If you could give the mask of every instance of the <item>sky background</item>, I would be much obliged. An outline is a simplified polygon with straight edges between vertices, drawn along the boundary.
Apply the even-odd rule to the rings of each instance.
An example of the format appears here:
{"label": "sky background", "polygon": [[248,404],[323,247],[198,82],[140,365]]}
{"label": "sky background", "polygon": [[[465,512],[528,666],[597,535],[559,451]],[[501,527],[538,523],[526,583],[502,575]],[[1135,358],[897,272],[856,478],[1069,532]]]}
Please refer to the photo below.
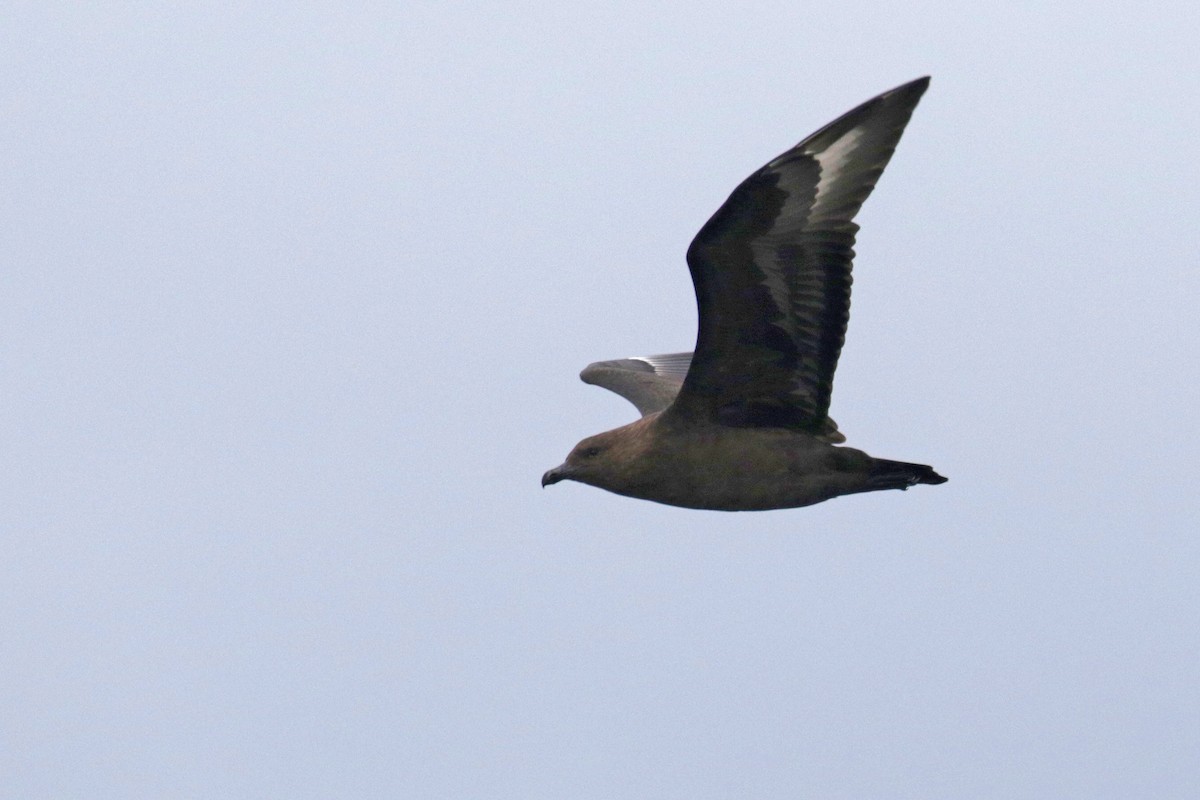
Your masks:
{"label": "sky background", "polygon": [[[9,3],[0,33],[0,517],[0,798],[595,798],[1192,798],[1200,795],[1200,534],[1197,482],[1200,392],[1200,53],[1195,3],[927,3]],[[633,420],[633,407],[575,377],[592,360],[692,349],[696,314],[684,254],[692,235],[744,177],[815,129],[875,94],[927,73],[934,78],[890,166],[862,213],[851,320],[832,409],[850,444],[882,457],[933,464],[949,484],[841,498],[803,510],[732,514],[671,509],[567,482],[543,491],[538,478],[583,437]]]}

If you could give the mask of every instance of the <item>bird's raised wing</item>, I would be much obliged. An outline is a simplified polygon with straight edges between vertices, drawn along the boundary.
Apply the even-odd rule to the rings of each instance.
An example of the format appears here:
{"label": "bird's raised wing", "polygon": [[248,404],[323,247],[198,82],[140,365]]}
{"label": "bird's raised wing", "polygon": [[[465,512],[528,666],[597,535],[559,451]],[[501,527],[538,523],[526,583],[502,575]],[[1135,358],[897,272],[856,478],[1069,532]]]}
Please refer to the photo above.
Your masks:
{"label": "bird's raised wing", "polygon": [[852,220],[875,185],[929,81],[926,77],[893,89],[857,107],[788,150],[745,180],[698,233],[686,254],[698,302],[699,330],[691,366],[671,413],[705,417],[726,425],[785,427],[819,431],[825,428],[835,370],[848,322],[853,246],[858,227]]}
{"label": "bird's raised wing", "polygon": [[636,357],[592,363],[581,372],[580,378],[586,383],[608,389],[630,401],[643,416],[662,410],[671,404],[680,390],[692,359],[692,353],[682,353]]}

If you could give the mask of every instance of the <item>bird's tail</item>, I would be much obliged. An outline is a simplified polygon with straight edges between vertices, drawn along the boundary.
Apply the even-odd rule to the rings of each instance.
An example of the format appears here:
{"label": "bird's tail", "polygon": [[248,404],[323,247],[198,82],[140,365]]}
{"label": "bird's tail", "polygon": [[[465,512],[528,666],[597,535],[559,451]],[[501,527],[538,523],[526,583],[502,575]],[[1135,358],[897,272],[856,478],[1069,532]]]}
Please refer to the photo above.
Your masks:
{"label": "bird's tail", "polygon": [[935,485],[945,483],[948,479],[940,475],[931,466],[879,459],[875,459],[873,466],[862,491],[871,491],[893,489],[905,490],[912,485],[921,484]]}

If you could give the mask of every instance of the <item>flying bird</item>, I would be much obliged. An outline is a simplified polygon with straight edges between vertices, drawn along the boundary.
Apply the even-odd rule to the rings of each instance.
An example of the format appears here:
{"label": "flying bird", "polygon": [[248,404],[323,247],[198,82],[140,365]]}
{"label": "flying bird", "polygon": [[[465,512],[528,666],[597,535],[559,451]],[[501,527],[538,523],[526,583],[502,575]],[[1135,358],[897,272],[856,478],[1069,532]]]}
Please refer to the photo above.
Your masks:
{"label": "flying bird", "polygon": [[581,372],[582,381],[609,389],[632,402],[643,416],[634,423],[584,439],[571,451],[564,463],[544,473],[542,486],[569,479],[627,496],[688,508],[736,511],[802,507],[847,494],[946,482],[931,466],[874,458],[855,448],[837,446],[846,440],[828,414],[833,378],[848,322],[856,213],[873,189],[930,79],[926,76],[879,95],[838,118],[764,166],[740,184],[694,238],[686,254],[698,304],[699,326],[694,352],[595,362]]}

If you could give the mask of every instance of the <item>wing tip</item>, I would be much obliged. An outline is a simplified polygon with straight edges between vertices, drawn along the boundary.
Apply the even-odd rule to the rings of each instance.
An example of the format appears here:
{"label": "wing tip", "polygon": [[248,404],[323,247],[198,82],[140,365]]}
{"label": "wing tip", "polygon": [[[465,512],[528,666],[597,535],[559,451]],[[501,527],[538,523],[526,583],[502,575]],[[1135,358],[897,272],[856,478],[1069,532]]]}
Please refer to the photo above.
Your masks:
{"label": "wing tip", "polygon": [[931,82],[931,75],[926,75],[918,78],[895,87],[879,95],[880,99],[887,98],[900,94],[920,96],[927,90]]}
{"label": "wing tip", "polygon": [[877,96],[874,100],[870,100],[862,105],[866,106],[879,105],[899,106],[905,108],[910,115],[930,85],[931,76],[926,75],[898,86]]}
{"label": "wing tip", "polygon": [[646,373],[654,373],[653,366],[639,359],[631,358],[594,362],[585,367],[579,374],[580,380],[586,384],[605,386],[600,381],[604,375],[610,374],[614,370],[623,370]]}

